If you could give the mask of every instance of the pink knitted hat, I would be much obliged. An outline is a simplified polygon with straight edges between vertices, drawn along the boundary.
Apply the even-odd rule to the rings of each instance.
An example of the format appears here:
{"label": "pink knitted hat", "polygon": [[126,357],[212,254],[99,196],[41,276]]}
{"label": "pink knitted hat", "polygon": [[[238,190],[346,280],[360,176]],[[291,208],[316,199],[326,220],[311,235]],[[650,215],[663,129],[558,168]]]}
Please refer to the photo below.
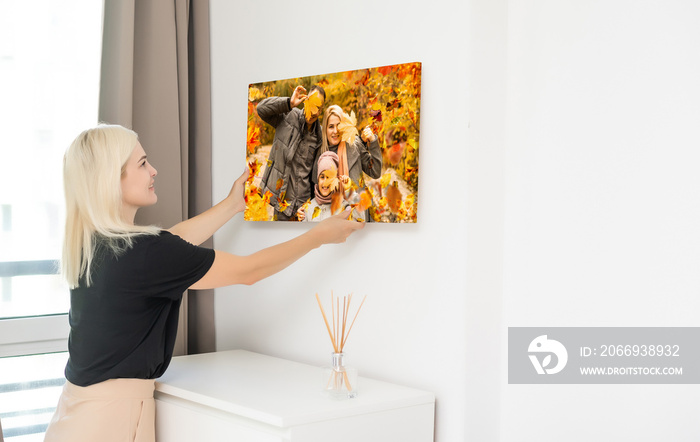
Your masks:
{"label": "pink knitted hat", "polygon": [[326,151],[319,157],[318,161],[317,174],[317,179],[323,171],[333,168],[338,169],[339,162],[339,158],[337,154],[331,151]]}

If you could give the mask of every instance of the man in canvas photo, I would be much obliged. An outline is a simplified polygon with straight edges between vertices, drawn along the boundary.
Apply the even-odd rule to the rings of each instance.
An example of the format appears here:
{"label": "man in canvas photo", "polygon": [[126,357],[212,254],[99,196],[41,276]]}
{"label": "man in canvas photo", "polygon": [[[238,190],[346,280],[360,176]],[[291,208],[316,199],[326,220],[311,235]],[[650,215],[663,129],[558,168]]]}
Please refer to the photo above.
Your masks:
{"label": "man in canvas photo", "polygon": [[[257,105],[257,112],[260,118],[275,129],[274,138],[260,185],[261,195],[271,191],[270,203],[273,207],[276,221],[296,221],[296,212],[311,196],[311,174],[316,155],[322,143],[322,134],[321,125],[318,120],[325,102],[326,94],[321,86],[315,85],[307,92],[303,86],[299,85],[295,89],[291,97],[270,97],[263,100]],[[304,111],[296,107],[304,102]]]}

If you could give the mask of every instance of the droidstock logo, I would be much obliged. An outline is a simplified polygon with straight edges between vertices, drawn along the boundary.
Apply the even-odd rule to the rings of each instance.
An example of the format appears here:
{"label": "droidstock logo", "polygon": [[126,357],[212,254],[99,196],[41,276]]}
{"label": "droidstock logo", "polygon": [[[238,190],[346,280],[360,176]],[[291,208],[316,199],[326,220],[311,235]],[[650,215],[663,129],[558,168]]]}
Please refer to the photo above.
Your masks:
{"label": "droidstock logo", "polygon": [[[559,372],[566,366],[568,359],[568,354],[566,349],[560,342],[551,339],[547,339],[547,335],[542,335],[535,338],[530,344],[528,350],[530,359],[534,367],[538,374],[555,374]],[[552,354],[556,355],[556,365],[550,368],[548,368],[552,363]],[[543,359],[538,359],[538,353]]]}

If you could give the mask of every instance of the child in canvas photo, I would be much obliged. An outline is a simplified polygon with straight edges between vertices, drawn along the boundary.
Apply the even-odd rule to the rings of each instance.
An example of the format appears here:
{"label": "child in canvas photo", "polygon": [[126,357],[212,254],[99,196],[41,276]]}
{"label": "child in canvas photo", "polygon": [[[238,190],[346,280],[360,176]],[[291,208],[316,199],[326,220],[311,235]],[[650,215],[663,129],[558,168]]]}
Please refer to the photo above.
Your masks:
{"label": "child in canvas photo", "polygon": [[[339,158],[335,152],[327,151],[320,156],[316,164],[317,174],[317,182],[314,186],[314,198],[307,204],[301,207],[297,213],[297,218],[301,221],[320,221],[327,218],[351,205],[356,204],[359,200],[359,196],[352,188],[350,178],[346,175],[338,176]],[[364,221],[364,210],[361,214],[354,208],[350,216],[354,219]]]}

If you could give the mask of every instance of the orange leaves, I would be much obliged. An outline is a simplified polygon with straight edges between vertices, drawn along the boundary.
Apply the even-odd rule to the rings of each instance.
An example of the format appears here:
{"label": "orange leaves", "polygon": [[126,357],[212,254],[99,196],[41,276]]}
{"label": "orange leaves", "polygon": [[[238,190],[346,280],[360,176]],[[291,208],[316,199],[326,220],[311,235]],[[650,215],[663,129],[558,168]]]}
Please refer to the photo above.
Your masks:
{"label": "orange leaves", "polygon": [[[406,184],[402,182],[395,169],[390,169],[379,178],[370,181],[366,191],[368,195],[372,200],[372,204],[370,207],[370,216],[375,222],[410,223],[415,223],[417,219],[417,211],[416,196]],[[366,195],[361,195],[362,199]]]}
{"label": "orange leaves", "polygon": [[255,180],[260,170],[260,164],[256,161],[248,163],[250,173],[245,185],[244,198],[246,202],[246,209],[244,213],[244,219],[246,220],[263,221],[268,219],[268,212],[269,202],[272,195],[269,191],[262,195],[260,194],[260,190],[254,183]]}
{"label": "orange leaves", "polygon": [[319,109],[323,104],[323,98],[317,90],[314,90],[308,97],[304,103],[304,110],[305,116],[307,120],[311,120],[312,116],[318,114]]}
{"label": "orange leaves", "polygon": [[398,188],[397,183],[395,180],[391,185],[387,187],[386,192],[386,196],[388,205],[392,213],[396,214],[399,210],[400,205],[402,200],[402,196],[400,191]]}
{"label": "orange leaves", "polygon": [[403,220],[412,222],[416,222],[417,215],[416,210],[416,198],[415,194],[408,194],[405,198],[400,208],[399,209],[398,218]]}
{"label": "orange leaves", "polygon": [[283,212],[289,207],[290,203],[287,201],[281,198],[277,198],[278,205],[277,209],[279,212]]}
{"label": "orange leaves", "polygon": [[[257,114],[256,109],[256,103],[249,101],[248,104],[248,119],[246,139],[246,151],[248,157],[254,155],[262,143],[263,136],[262,121]],[[260,93],[256,88],[251,88],[249,95],[253,94],[253,91]]]}
{"label": "orange leaves", "polygon": [[388,150],[387,157],[389,163],[394,166],[398,165],[403,157],[404,152],[405,148],[405,142],[399,142],[401,143],[396,143]]}
{"label": "orange leaves", "polygon": [[411,194],[417,190],[418,149],[420,113],[421,63],[408,63],[398,65],[386,66],[368,69],[369,76],[365,85],[357,87],[357,104],[349,103],[346,108],[355,109],[359,118],[363,123],[362,128],[367,122],[372,128],[374,133],[378,136],[384,162],[383,172],[390,168],[394,169],[400,182],[408,187]]}
{"label": "orange leaves", "polygon": [[361,212],[367,210],[372,204],[372,198],[370,192],[366,190],[360,194],[360,200],[357,207],[357,210]]}
{"label": "orange leaves", "polygon": [[247,134],[247,149],[248,155],[255,153],[256,149],[260,144],[260,132],[261,132],[259,127],[254,125],[248,125]]}
{"label": "orange leaves", "polygon": [[247,164],[249,165],[248,166],[249,170],[249,175],[247,181],[251,183],[258,174],[260,170],[260,163],[255,160]]}
{"label": "orange leaves", "polygon": [[377,68],[377,70],[381,75],[385,76],[390,74],[392,70],[392,66],[383,66],[385,67],[381,67]]}
{"label": "orange leaves", "polygon": [[[349,206],[353,209],[348,216],[348,220],[353,220],[353,214],[356,213],[361,214],[371,207],[372,207],[373,201],[372,193],[368,189],[364,189],[359,196],[359,201],[355,204]],[[363,219],[358,217],[356,220],[361,222],[365,221]]]}

